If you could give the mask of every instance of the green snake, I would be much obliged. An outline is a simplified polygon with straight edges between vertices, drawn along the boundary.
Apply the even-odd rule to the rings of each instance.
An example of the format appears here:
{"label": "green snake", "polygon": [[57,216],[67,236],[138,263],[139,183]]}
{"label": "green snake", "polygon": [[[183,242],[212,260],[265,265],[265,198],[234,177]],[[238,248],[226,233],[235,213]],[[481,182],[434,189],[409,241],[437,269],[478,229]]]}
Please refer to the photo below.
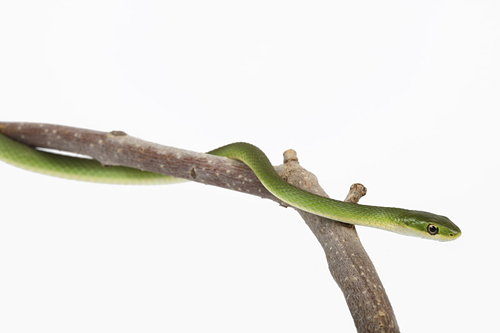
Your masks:
{"label": "green snake", "polygon": [[[265,154],[257,147],[248,143],[231,143],[207,153],[241,161],[251,168],[263,185],[275,196],[285,203],[302,210],[334,220],[346,223],[371,227],[382,229],[406,235],[421,237],[434,240],[447,241],[457,239],[461,234],[459,227],[446,217],[428,212],[388,207],[382,207],[348,203],[316,195],[300,189],[288,183],[279,176]],[[56,154],[39,150],[20,143],[0,134],[0,159],[15,166],[32,171],[53,176],[90,182],[124,184],[167,184],[185,180],[173,177],[121,166],[104,167],[96,160]]]}

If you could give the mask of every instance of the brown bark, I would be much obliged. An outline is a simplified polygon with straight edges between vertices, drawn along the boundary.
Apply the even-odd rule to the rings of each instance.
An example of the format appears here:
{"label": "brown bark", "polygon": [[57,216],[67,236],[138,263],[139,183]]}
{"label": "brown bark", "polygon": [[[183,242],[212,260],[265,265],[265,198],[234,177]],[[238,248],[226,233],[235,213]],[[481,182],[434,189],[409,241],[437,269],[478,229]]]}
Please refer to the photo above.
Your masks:
{"label": "brown bark", "polygon": [[[226,158],[164,146],[135,138],[120,131],[103,132],[57,125],[29,123],[12,123],[0,122],[1,133],[30,146],[61,150],[91,156],[105,165],[121,165],[164,174],[247,193],[280,202],[272,194],[268,192],[248,167],[242,163]],[[334,221],[298,210],[301,215],[324,249],[331,274],[343,292],[358,332],[399,332],[394,312],[373,264],[364,249],[359,239],[354,226]],[[327,196],[318,183],[317,178],[300,166],[295,152],[291,150],[285,152],[285,163],[277,168],[278,173],[290,183],[305,190],[321,195]],[[367,191],[361,184],[354,184],[345,200],[356,203]]]}

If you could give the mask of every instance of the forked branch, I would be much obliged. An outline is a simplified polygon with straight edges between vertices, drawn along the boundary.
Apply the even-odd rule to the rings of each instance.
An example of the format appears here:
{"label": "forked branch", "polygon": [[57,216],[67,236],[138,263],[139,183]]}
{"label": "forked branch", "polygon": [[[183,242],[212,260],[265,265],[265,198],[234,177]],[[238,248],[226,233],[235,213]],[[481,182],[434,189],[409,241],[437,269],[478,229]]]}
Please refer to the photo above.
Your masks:
{"label": "forked branch", "polygon": [[[249,168],[242,163],[226,158],[164,146],[135,138],[121,131],[101,132],[85,129],[57,125],[30,123],[14,123],[0,122],[0,132],[18,141],[34,147],[54,149],[90,156],[99,161],[104,165],[121,165],[177,177],[246,193],[279,202],[272,194],[268,192]],[[343,292],[358,332],[400,332],[391,305],[376,271],[359,239],[354,226],[334,221],[298,210],[301,215],[324,249],[331,274]],[[295,151],[286,151],[284,164],[276,168],[279,174],[290,183],[305,190],[321,195],[327,196],[314,176],[300,166]],[[345,200],[356,203],[367,191],[361,184],[354,184]]]}

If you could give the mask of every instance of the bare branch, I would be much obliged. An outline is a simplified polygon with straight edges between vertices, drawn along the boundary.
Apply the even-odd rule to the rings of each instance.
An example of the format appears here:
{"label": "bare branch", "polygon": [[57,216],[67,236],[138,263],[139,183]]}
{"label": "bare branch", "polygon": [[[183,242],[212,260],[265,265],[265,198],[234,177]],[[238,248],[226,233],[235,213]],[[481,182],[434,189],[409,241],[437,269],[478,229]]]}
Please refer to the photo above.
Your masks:
{"label": "bare branch", "polygon": [[[398,325],[390,302],[373,264],[360,241],[354,225],[338,222],[305,212],[297,209],[324,249],[331,274],[343,292],[358,332],[399,332]],[[320,186],[316,177],[299,165],[295,151],[289,150],[284,153],[285,161],[283,167],[278,169],[279,174],[290,183],[305,190],[327,197],[329,197]],[[366,188],[360,184],[353,184],[345,201],[356,203],[366,194]]]}
{"label": "bare branch", "polygon": [[[113,131],[108,133],[57,125],[28,123],[10,123],[0,122],[0,132],[18,141],[31,146],[61,150],[91,156],[105,165],[121,165],[164,174],[247,193],[280,202],[269,193],[246,165],[230,159],[164,146],[134,138],[120,131]],[[362,246],[354,226],[334,221],[298,210],[301,215],[324,249],[331,274],[343,292],[358,332],[399,332],[398,325],[391,305],[373,264]],[[319,185],[317,178],[299,165],[296,153],[291,149],[285,153],[285,163],[277,168],[278,173],[290,183],[303,189],[324,196],[328,196]],[[367,191],[361,184],[354,184],[345,200],[356,203]]]}
{"label": "bare branch", "polygon": [[253,172],[243,163],[227,158],[165,146],[132,137],[121,131],[103,132],[59,125],[30,123],[0,122],[0,132],[15,140],[34,147],[53,149],[90,156],[107,166],[120,165],[186,179],[206,184],[244,192],[277,201],[275,197],[265,189]]}

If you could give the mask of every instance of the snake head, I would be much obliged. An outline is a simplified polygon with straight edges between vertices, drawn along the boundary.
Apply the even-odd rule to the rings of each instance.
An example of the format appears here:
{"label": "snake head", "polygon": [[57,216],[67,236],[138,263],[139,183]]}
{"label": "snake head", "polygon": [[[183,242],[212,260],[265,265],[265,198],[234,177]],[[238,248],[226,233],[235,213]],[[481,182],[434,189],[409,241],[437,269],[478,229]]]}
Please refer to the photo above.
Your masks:
{"label": "snake head", "polygon": [[413,210],[408,212],[403,219],[403,223],[410,227],[413,231],[412,234],[421,237],[441,241],[449,241],[457,239],[461,234],[461,229],[448,218],[444,216],[422,211],[417,211]]}

